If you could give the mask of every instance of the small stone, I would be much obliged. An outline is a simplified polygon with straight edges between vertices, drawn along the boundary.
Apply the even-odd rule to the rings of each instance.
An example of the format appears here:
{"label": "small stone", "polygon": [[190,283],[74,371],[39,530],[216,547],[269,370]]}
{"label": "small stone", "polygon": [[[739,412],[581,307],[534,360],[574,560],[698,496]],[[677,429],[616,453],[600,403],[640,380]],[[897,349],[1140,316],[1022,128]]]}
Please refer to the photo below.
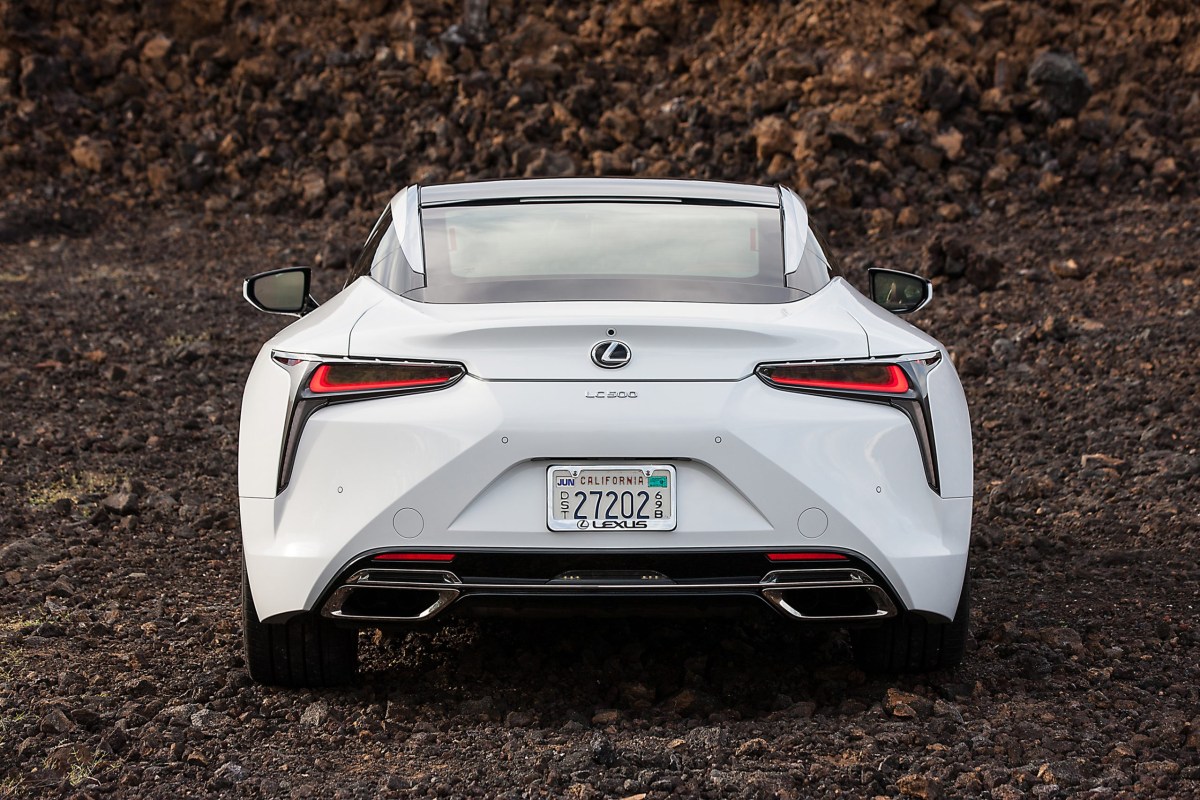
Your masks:
{"label": "small stone", "polygon": [[65,576],[61,575],[46,589],[46,594],[50,596],[65,597],[72,597],[76,592],[75,587],[69,582]]}
{"label": "small stone", "polygon": [[757,158],[762,161],[767,161],[776,154],[791,154],[795,146],[795,135],[793,130],[786,120],[777,116],[771,116],[760,119],[753,128],[752,134],[756,142],[756,150]]}
{"label": "small stone", "polygon": [[942,149],[948,159],[952,161],[957,161],[962,158],[964,151],[963,143],[964,137],[962,133],[954,127],[937,135],[934,140],[937,145]]}
{"label": "small stone", "polygon": [[986,191],[991,191],[1002,188],[1006,185],[1009,179],[1010,175],[1009,169],[1002,165],[995,165],[988,169],[983,179],[982,188]]}
{"label": "small stone", "polygon": [[142,677],[128,680],[122,684],[122,691],[125,696],[130,697],[137,697],[146,696],[157,693],[159,687],[154,682],[147,678]]}
{"label": "small stone", "polygon": [[269,86],[278,80],[282,69],[282,60],[272,52],[239,61],[233,72],[233,78],[237,81],[244,81],[262,86]]}
{"label": "small stone", "polygon": [[918,695],[893,688],[889,688],[883,702],[884,708],[894,716],[905,718],[915,718],[929,711],[932,707],[931,701]]}
{"label": "small stone", "polygon": [[95,760],[95,753],[85,745],[77,743],[64,743],[51,749],[45,758],[45,769],[60,774],[67,774],[73,765],[82,764],[87,764]]}
{"label": "small stone", "polygon": [[531,727],[534,723],[535,719],[531,713],[522,711],[510,711],[505,718],[505,724],[507,727],[518,728]]}
{"label": "small stone", "polygon": [[155,194],[161,194],[174,188],[174,174],[168,161],[161,161],[148,165],[146,172],[146,182]]}
{"label": "small stone", "polygon": [[225,728],[230,725],[231,721],[227,715],[216,712],[210,709],[205,708],[197,711],[190,716],[189,721],[192,726],[207,732],[214,732]]}
{"label": "small stone", "polygon": [[1042,173],[1037,186],[1038,190],[1044,194],[1051,195],[1056,192],[1063,182],[1063,176],[1047,171]]}
{"label": "small stone", "polygon": [[328,719],[329,713],[328,704],[322,701],[319,701],[309,704],[302,714],[300,720],[301,724],[319,728]]}
{"label": "small stone", "polygon": [[941,795],[941,787],[939,782],[935,779],[920,775],[910,774],[903,776],[897,780],[897,788],[903,796],[919,798],[923,800],[937,800]]}
{"label": "small stone", "polygon": [[1055,261],[1050,263],[1050,271],[1056,276],[1060,278],[1073,279],[1080,279],[1084,277],[1088,274],[1088,270],[1071,258],[1061,261]]}
{"label": "small stone", "polygon": [[744,742],[737,747],[734,754],[739,757],[758,757],[770,751],[770,747],[764,738],[754,738]]}
{"label": "small stone", "polygon": [[1117,457],[1101,453],[1090,453],[1088,454],[1083,454],[1080,459],[1080,466],[1084,468],[1096,465],[1115,468],[1124,465],[1125,461]]}
{"label": "small stone", "polygon": [[600,127],[612,135],[618,141],[624,143],[634,143],[641,133],[641,122],[639,117],[626,107],[618,106],[603,113],[600,118]]}
{"label": "small stone", "polygon": [[1157,177],[1169,180],[1178,176],[1179,172],[1175,159],[1171,157],[1164,157],[1155,161],[1152,168],[1152,174]]}
{"label": "small stone", "polygon": [[1010,97],[1000,88],[993,87],[985,90],[981,95],[979,103],[980,110],[986,113],[993,114],[1004,114],[1011,113],[1012,109],[1012,102]]}
{"label": "small stone", "polygon": [[1063,627],[1051,627],[1039,630],[1039,638],[1048,645],[1056,650],[1065,651],[1074,655],[1081,655],[1085,652],[1080,635],[1075,629]]}
{"label": "small stone", "polygon": [[892,212],[885,208],[875,208],[867,212],[868,228],[869,232],[873,234],[890,232],[894,227],[896,220]]}
{"label": "small stone", "polygon": [[1037,778],[1047,784],[1055,784],[1065,786],[1077,786],[1082,780],[1081,774],[1076,765],[1066,761],[1051,762],[1042,764],[1037,773]]}
{"label": "small stone", "polygon": [[315,203],[324,197],[327,188],[325,179],[321,174],[313,172],[308,172],[301,176],[299,183],[299,188],[305,203]]}
{"label": "small stone", "polygon": [[961,713],[955,705],[941,699],[934,700],[933,711],[934,716],[940,717],[949,718],[960,724],[964,721]]}
{"label": "small stone", "polygon": [[213,776],[212,784],[214,788],[227,788],[243,781],[247,777],[247,773],[244,767],[236,762],[228,762],[218,767]]}
{"label": "small stone", "polygon": [[602,709],[595,712],[591,719],[592,724],[602,726],[606,726],[614,724],[619,721],[622,715],[620,711],[615,709]]}
{"label": "small stone", "polygon": [[99,174],[107,169],[111,161],[113,153],[112,145],[106,141],[93,139],[87,136],[82,136],[76,139],[70,151],[70,157],[77,167]]}
{"label": "small stone", "polygon": [[141,57],[143,61],[159,61],[166,57],[170,51],[173,45],[173,41],[164,35],[160,34],[148,40],[143,46],[141,53]]}
{"label": "small stone", "polygon": [[610,766],[617,760],[616,752],[612,742],[608,737],[600,733],[598,733],[593,736],[590,746],[591,757],[594,762],[602,766]]}
{"label": "small stone", "polygon": [[921,221],[919,212],[915,207],[909,206],[905,206],[899,213],[896,218],[896,224],[900,227],[906,228],[919,226]]}
{"label": "small stone", "polygon": [[117,492],[103,499],[101,502],[102,507],[111,512],[123,516],[137,513],[140,503],[140,499],[137,494],[130,492]]}
{"label": "small stone", "polygon": [[937,213],[942,219],[948,222],[956,222],[962,219],[964,212],[961,206],[956,203],[946,203],[938,206]]}
{"label": "small stone", "polygon": [[40,721],[39,728],[43,733],[56,734],[63,734],[68,733],[75,729],[76,725],[61,709],[53,708],[44,715]]}
{"label": "small stone", "polygon": [[929,172],[934,172],[940,169],[944,156],[943,151],[938,148],[923,144],[913,147],[910,152],[910,156],[913,162],[924,171]]}
{"label": "small stone", "polygon": [[444,56],[439,55],[430,60],[426,68],[426,76],[430,83],[435,86],[442,86],[454,79],[455,71],[453,67]]}
{"label": "small stone", "polygon": [[1092,88],[1086,74],[1072,55],[1064,53],[1046,52],[1035,59],[1028,72],[1028,81],[1042,99],[1051,105],[1058,113],[1068,116],[1074,116],[1082,110],[1092,94]]}
{"label": "small stone", "polygon": [[707,726],[690,730],[685,737],[687,745],[692,751],[701,752],[716,750],[728,746],[729,742],[729,735],[726,729],[716,726]]}

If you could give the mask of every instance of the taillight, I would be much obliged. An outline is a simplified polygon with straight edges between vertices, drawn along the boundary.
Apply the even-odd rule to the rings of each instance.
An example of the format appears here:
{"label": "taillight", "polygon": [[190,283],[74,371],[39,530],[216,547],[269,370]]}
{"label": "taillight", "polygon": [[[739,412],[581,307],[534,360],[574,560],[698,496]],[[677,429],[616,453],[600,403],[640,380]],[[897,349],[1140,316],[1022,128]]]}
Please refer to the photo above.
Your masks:
{"label": "taillight", "polygon": [[808,552],[799,552],[767,553],[768,560],[772,562],[803,561],[845,561],[849,559],[846,556],[838,553],[806,551]]}
{"label": "taillight", "polygon": [[905,371],[897,364],[853,363],[807,363],[803,364],[780,364],[759,366],[758,373],[761,378],[771,384],[784,388],[876,393],[891,395],[900,395],[909,392],[910,384]]}
{"label": "taillight", "polygon": [[380,553],[372,558],[376,561],[425,562],[436,562],[445,563],[452,562],[456,555],[452,553],[423,553],[403,552]]}
{"label": "taillight", "polygon": [[451,384],[465,373],[461,366],[448,364],[390,363],[366,363],[349,362],[322,364],[314,370],[308,384],[309,390],[316,394],[381,391],[431,388]]}

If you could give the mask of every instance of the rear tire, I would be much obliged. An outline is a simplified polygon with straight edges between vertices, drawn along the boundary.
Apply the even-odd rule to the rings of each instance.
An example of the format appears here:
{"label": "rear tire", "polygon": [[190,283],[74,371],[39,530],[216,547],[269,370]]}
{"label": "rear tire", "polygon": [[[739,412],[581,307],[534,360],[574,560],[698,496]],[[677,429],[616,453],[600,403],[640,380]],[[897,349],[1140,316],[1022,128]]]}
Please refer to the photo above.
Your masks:
{"label": "rear tire", "polygon": [[243,564],[242,599],[242,614],[245,658],[251,678],[258,683],[293,688],[318,688],[345,684],[354,681],[357,667],[357,631],[338,627],[314,613],[295,617],[284,623],[264,623],[260,621],[255,608],[247,576]]}
{"label": "rear tire", "polygon": [[903,673],[915,673],[954,668],[960,663],[964,655],[969,625],[970,598],[969,570],[965,577],[954,619],[949,622],[933,622],[916,614],[906,613],[877,627],[852,630],[851,636],[855,662],[863,669],[870,672]]}

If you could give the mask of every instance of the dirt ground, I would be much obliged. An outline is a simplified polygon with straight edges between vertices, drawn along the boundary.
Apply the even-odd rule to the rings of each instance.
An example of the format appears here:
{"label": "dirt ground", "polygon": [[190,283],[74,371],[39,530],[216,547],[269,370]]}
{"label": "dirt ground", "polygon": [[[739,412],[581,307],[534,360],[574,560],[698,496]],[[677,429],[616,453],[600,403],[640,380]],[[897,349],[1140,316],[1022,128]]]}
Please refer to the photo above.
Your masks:
{"label": "dirt ground", "polygon": [[[196,213],[108,214],[103,229],[81,239],[53,234],[0,248],[3,335],[0,518],[5,589],[0,594],[0,787],[9,794],[298,796],[769,796],[890,795],[1183,796],[1200,792],[1200,635],[1197,630],[1200,457],[1197,450],[1199,208],[1129,200],[1096,208],[1049,209],[1019,222],[989,213],[969,224],[863,241],[841,248],[855,278],[867,261],[903,266],[930,260],[928,242],[953,234],[1004,265],[995,288],[981,292],[963,278],[940,278],[938,299],[917,321],[951,346],[971,402],[977,451],[974,636],[964,665],[956,673],[885,682],[850,667],[844,635],[763,623],[460,624],[383,643],[364,641],[365,675],[360,688],[323,692],[279,691],[250,684],[239,652],[236,430],[241,387],[253,353],[280,322],[255,313],[238,298],[238,278],[257,269],[307,260],[327,240],[329,225],[248,218],[208,227]],[[324,298],[339,287],[342,273],[326,270],[316,290]]]}
{"label": "dirt ground", "polygon": [[[1200,202],[1200,18],[1191,2],[737,2],[489,3],[481,25],[456,2],[273,3],[0,2],[0,721],[0,796],[427,797],[1179,797],[1200,796],[1200,435]],[[255,351],[281,324],[240,300],[240,279],[261,269],[314,263],[317,297],[331,297],[385,197],[408,181],[531,175],[628,174],[787,182],[800,188],[857,286],[871,264],[914,270],[935,280],[936,301],[912,319],[950,347],[971,404],[976,452],[973,638],[957,672],[884,680],[853,668],[845,634],[761,621],[461,624],[386,640],[364,635],[362,684],[342,691],[281,691],[251,684],[241,654],[236,450],[241,389]]]}

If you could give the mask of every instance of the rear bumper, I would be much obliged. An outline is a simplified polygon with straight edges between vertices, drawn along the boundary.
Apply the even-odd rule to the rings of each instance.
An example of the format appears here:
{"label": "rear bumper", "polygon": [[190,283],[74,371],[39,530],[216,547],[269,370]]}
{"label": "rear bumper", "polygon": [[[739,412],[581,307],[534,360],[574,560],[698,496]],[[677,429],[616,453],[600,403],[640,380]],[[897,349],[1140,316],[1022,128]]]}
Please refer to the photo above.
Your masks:
{"label": "rear bumper", "polygon": [[[330,590],[362,557],[385,550],[531,553],[764,551],[808,548],[848,553],[868,564],[898,607],[950,619],[957,605],[970,539],[971,497],[942,497],[929,488],[911,422],[903,413],[887,406],[777,391],[755,378],[726,382],[608,382],[606,388],[638,392],[635,400],[588,400],[586,384],[484,381],[469,377],[445,391],[323,408],[312,416],[299,443],[292,481],[277,497],[241,497],[244,555],[256,605],[265,620],[320,609]],[[678,527],[672,531],[551,531],[546,522],[547,466],[597,460],[612,463],[674,464],[678,474]],[[762,601],[765,570],[742,575],[755,585],[745,589]],[[938,435],[939,458],[949,448],[971,445]]]}
{"label": "rear bumper", "polygon": [[691,608],[703,616],[710,606],[737,599],[758,600],[788,618],[813,622],[877,621],[897,615],[898,608],[890,590],[872,567],[855,558],[840,555],[836,561],[771,563],[765,553],[749,551],[697,553],[512,553],[474,552],[455,555],[455,562],[400,566],[371,557],[359,560],[330,585],[318,607],[324,617],[351,624],[377,625],[422,623],[454,612],[490,614],[510,608],[532,615],[553,614],[562,610],[627,613],[632,607],[646,614],[673,614]]}

